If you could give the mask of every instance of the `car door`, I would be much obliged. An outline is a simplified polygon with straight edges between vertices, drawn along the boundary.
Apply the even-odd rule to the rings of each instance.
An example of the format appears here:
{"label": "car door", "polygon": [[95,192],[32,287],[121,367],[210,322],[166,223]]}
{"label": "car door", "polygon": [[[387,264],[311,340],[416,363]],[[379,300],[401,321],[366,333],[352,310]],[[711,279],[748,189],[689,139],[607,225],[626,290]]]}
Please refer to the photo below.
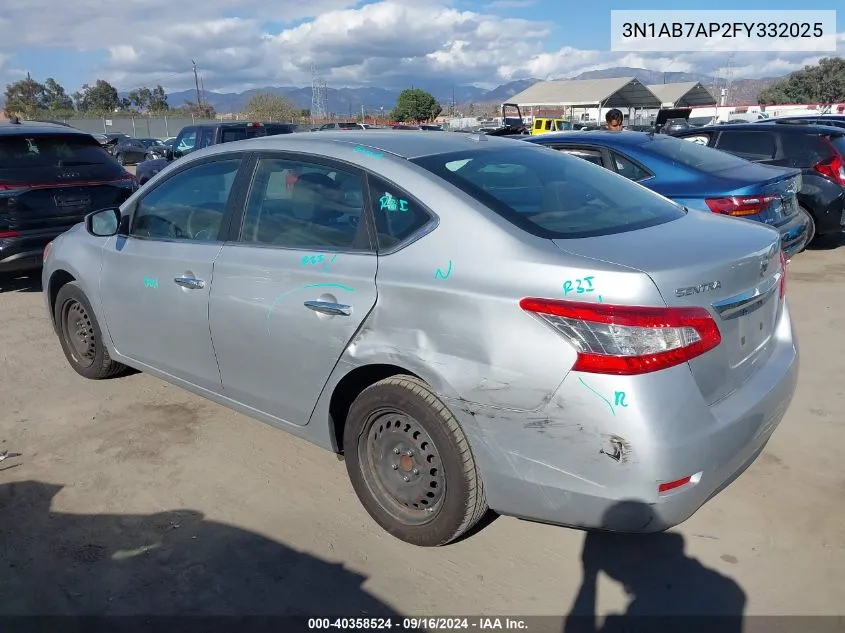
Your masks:
{"label": "car door", "polygon": [[243,219],[233,224],[231,233],[215,262],[209,314],[213,341],[220,367],[224,394],[239,402],[291,424],[306,425],[316,401],[344,349],[375,304],[377,263],[369,214],[365,211],[364,174],[350,166],[314,157],[285,153],[258,153],[251,188],[245,196]]}
{"label": "car door", "polygon": [[128,234],[112,237],[105,247],[100,284],[106,324],[118,352],[132,360],[206,389],[220,391],[221,383],[208,323],[208,302],[212,281],[214,261],[221,249],[232,211],[229,204],[234,183],[243,159],[243,153],[235,152],[193,161],[155,185],[126,213],[131,215]]}

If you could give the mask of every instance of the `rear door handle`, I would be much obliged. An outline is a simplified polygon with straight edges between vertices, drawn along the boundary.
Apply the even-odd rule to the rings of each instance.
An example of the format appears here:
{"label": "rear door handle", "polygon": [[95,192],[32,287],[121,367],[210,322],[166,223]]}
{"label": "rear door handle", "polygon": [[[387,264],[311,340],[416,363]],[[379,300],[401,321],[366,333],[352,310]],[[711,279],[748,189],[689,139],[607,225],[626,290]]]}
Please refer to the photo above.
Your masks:
{"label": "rear door handle", "polygon": [[205,284],[204,280],[199,279],[191,277],[178,277],[173,280],[176,284],[189,289],[200,289],[204,288]]}
{"label": "rear door handle", "polygon": [[351,316],[352,312],[352,306],[330,302],[320,301],[313,300],[315,301],[305,301],[304,306],[314,311],[330,315]]}

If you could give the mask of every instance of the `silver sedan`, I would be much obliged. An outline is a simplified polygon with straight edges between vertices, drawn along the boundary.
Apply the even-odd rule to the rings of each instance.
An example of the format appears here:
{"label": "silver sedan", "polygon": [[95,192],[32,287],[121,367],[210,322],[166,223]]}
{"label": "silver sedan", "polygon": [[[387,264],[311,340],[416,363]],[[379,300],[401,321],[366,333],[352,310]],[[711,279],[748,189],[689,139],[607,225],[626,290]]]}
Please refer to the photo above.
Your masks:
{"label": "silver sedan", "polygon": [[43,272],[45,302],[70,366],[87,379],[103,379],[133,367],[343,455],[355,491],[372,518],[397,538],[422,546],[444,545],[466,533],[487,511],[576,527],[632,532],[660,531],[682,522],[747,468],[766,445],[794,395],[799,358],[785,293],[786,269],[776,231],[757,223],[692,212],[588,161],[513,140],[462,134],[417,135],[373,130],[267,137],[213,146],[171,164],[117,209],[98,210],[47,247]]}

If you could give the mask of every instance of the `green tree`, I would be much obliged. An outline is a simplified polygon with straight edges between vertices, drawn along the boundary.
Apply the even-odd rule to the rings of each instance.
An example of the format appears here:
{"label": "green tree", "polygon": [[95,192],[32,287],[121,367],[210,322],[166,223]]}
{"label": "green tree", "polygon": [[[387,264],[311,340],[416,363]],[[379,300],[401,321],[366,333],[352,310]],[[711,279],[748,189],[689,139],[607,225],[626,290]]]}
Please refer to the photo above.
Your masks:
{"label": "green tree", "polygon": [[163,112],[168,110],[169,106],[167,102],[167,96],[162,86],[158,85],[150,91],[148,106],[149,111],[155,113]]}
{"label": "green tree", "polygon": [[74,94],[74,100],[77,104],[77,108],[81,111],[102,114],[112,112],[121,106],[121,102],[116,89],[108,82],[104,80],[98,79],[93,86],[86,84],[83,86],[82,90]]}
{"label": "green tree", "polygon": [[39,110],[44,109],[47,103],[46,88],[43,84],[35,81],[28,72],[26,78],[7,85],[5,92],[5,111],[7,115],[15,114],[30,118],[34,118]]}
{"label": "green tree", "polygon": [[47,109],[54,111],[66,111],[73,110],[74,106],[71,98],[66,92],[64,87],[59,84],[54,78],[50,77],[45,81],[44,88],[45,105]]}
{"label": "green tree", "polygon": [[401,122],[420,122],[433,120],[442,112],[442,108],[436,99],[429,93],[421,89],[415,88],[411,88],[402,91],[399,95],[395,106],[390,116],[393,120]]}
{"label": "green tree", "polygon": [[794,72],[787,77],[773,84],[758,94],[758,103],[763,104],[790,103],[820,103],[827,104],[845,101],[845,58],[836,58],[822,58],[817,66],[805,66],[803,70]]}
{"label": "green tree", "polygon": [[244,113],[250,118],[259,121],[267,121],[286,122],[293,121],[297,116],[297,109],[289,100],[282,96],[269,93],[259,93],[251,97],[244,109]]}
{"label": "green tree", "polygon": [[203,103],[198,106],[195,102],[186,100],[183,106],[178,109],[178,113],[187,116],[192,116],[203,119],[212,119],[216,117],[216,112],[213,106],[208,103]]}

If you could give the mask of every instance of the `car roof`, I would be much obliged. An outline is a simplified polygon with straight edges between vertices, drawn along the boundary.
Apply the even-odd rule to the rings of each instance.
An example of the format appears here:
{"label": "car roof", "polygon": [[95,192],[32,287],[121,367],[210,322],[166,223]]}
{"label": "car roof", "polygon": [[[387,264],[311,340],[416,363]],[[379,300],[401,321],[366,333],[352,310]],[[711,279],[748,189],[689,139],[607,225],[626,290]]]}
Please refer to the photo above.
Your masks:
{"label": "car roof", "polygon": [[625,130],[614,132],[602,129],[601,130],[579,131],[566,131],[550,133],[534,136],[524,136],[525,140],[536,143],[545,144],[544,141],[557,142],[578,142],[595,143],[609,145],[634,146],[641,145],[654,138],[672,138],[667,135],[655,134],[648,132]]}
{"label": "car roof", "polygon": [[22,121],[19,123],[13,123],[10,121],[0,121],[0,135],[17,135],[23,133],[52,134],[61,134],[91,136],[90,134],[74,128],[61,124],[37,121]]}
{"label": "car roof", "polygon": [[[845,134],[845,129],[832,126],[827,126],[819,124],[809,124],[793,125],[784,123],[777,126],[778,131],[800,133],[810,133],[830,135]],[[693,131],[707,131],[711,130],[715,131],[730,130],[751,130],[770,129],[776,122],[776,120],[766,120],[752,123],[732,124],[719,124],[706,126],[698,128],[693,128]],[[694,135],[685,133],[682,135]]]}
{"label": "car roof", "polygon": [[283,150],[319,152],[322,145],[327,150],[336,149],[338,143],[363,147],[408,159],[431,155],[448,153],[471,149],[482,149],[496,147],[513,147],[513,140],[479,134],[463,134],[451,133],[435,135],[421,134],[410,134],[406,131],[388,130],[362,130],[336,131],[328,130],[313,134],[296,134],[264,136],[211,146],[201,151],[206,152],[214,147],[220,152],[231,151],[236,147],[247,151],[276,150]]}

